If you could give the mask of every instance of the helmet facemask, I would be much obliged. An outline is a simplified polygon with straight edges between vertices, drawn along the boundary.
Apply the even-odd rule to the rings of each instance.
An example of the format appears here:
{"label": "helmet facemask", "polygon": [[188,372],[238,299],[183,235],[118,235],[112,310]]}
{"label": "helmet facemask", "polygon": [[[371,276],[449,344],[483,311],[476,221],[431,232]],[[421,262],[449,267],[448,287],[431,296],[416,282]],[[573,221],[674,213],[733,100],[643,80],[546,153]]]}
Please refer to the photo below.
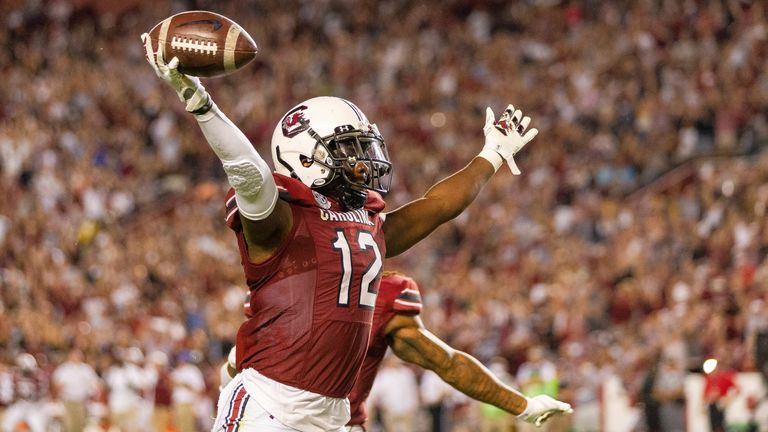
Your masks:
{"label": "helmet facemask", "polygon": [[[337,127],[334,133],[324,137],[319,137],[310,127],[306,130],[316,141],[311,162],[308,157],[301,163],[306,164],[318,163],[329,170],[329,174],[326,178],[324,184],[313,186],[317,191],[334,198],[345,208],[351,210],[362,208],[367,199],[368,190],[373,190],[383,195],[388,192],[391,181],[391,166],[384,142],[375,125],[361,125],[361,129],[354,129],[349,125]],[[365,166],[367,174],[362,181],[354,176],[355,166],[362,162]],[[367,126],[367,130],[363,130],[363,126]]]}

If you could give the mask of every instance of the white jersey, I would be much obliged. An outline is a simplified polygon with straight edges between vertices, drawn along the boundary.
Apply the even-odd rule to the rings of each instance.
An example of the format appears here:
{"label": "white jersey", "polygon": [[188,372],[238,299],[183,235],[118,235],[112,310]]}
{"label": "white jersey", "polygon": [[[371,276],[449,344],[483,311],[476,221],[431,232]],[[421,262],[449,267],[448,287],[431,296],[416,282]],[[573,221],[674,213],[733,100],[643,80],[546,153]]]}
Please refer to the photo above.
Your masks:
{"label": "white jersey", "polygon": [[179,366],[171,372],[171,378],[173,385],[172,399],[174,404],[187,404],[197,402],[200,396],[205,391],[205,383],[203,375],[199,368],[191,364],[187,363]]}
{"label": "white jersey", "polygon": [[109,388],[109,407],[111,412],[134,412],[138,409],[141,398],[141,390],[144,382],[142,371],[136,365],[127,364],[123,366],[114,366],[109,369],[105,376],[105,380]]}
{"label": "white jersey", "polygon": [[76,401],[81,402],[86,400],[97,391],[99,384],[99,378],[94,369],[88,364],[81,362],[71,362],[69,361],[62,364],[55,369],[52,379],[58,390],[61,398],[66,401]]}
{"label": "white jersey", "polygon": [[387,413],[395,415],[402,415],[412,413],[418,410],[419,406],[418,393],[419,395],[419,389],[415,373],[407,366],[403,364],[398,364],[395,366],[383,367],[378,373],[370,393],[369,398],[373,403],[381,407],[381,410]]}

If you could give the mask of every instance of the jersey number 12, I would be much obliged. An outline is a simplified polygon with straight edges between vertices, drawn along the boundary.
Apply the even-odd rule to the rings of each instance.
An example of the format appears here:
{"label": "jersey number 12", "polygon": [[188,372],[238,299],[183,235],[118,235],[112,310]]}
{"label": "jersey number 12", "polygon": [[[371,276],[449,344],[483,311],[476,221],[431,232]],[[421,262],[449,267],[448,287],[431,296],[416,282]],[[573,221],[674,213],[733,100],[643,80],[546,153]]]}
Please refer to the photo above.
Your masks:
{"label": "jersey number 12", "polygon": [[[366,231],[359,231],[357,237],[357,245],[361,251],[373,250],[374,255],[373,259],[366,267],[362,276],[359,288],[360,292],[358,304],[360,308],[370,309],[374,309],[377,293],[371,290],[371,286],[377,278],[382,267],[382,257],[376,242],[372,234]],[[353,278],[352,257],[352,251],[349,243],[345,235],[344,231],[338,230],[336,239],[332,245],[334,249],[340,251],[342,259],[342,272],[337,301],[337,305],[345,307],[349,305],[349,298]]]}

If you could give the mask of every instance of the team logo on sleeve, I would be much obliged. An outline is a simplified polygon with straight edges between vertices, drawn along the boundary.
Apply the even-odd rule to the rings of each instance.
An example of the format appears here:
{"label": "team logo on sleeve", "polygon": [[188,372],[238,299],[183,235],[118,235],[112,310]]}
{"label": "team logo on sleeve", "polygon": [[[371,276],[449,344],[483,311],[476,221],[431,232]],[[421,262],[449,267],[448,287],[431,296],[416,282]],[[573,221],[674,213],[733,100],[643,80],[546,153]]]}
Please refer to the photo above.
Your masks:
{"label": "team logo on sleeve", "polygon": [[331,206],[331,204],[325,196],[313,190],[312,193],[318,205],[323,209],[329,209]]}
{"label": "team logo on sleeve", "polygon": [[300,105],[287,113],[281,123],[282,132],[285,137],[291,138],[304,131],[309,128],[309,119],[305,119],[304,112],[308,107],[304,105]]}

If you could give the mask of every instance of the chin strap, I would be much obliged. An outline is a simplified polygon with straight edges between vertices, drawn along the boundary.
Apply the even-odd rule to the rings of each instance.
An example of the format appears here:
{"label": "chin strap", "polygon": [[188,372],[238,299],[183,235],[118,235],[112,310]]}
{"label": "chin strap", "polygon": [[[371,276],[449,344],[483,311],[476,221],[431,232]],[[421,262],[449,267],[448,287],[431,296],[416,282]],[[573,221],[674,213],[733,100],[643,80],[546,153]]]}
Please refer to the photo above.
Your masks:
{"label": "chin strap", "polygon": [[299,177],[294,170],[290,164],[281,157],[280,147],[276,145],[275,149],[276,157],[277,161],[287,169],[289,170],[291,178],[293,178],[300,181]]}
{"label": "chin strap", "polygon": [[327,185],[315,189],[319,192],[324,195],[332,198],[338,202],[345,210],[356,210],[364,207],[368,197],[368,190],[356,190],[346,185],[342,179],[338,178],[336,180]]}
{"label": "chin strap", "polygon": [[364,207],[368,197],[368,190],[360,191],[352,189],[346,188],[341,195],[340,199],[340,203],[345,209],[350,210],[356,210]]}

